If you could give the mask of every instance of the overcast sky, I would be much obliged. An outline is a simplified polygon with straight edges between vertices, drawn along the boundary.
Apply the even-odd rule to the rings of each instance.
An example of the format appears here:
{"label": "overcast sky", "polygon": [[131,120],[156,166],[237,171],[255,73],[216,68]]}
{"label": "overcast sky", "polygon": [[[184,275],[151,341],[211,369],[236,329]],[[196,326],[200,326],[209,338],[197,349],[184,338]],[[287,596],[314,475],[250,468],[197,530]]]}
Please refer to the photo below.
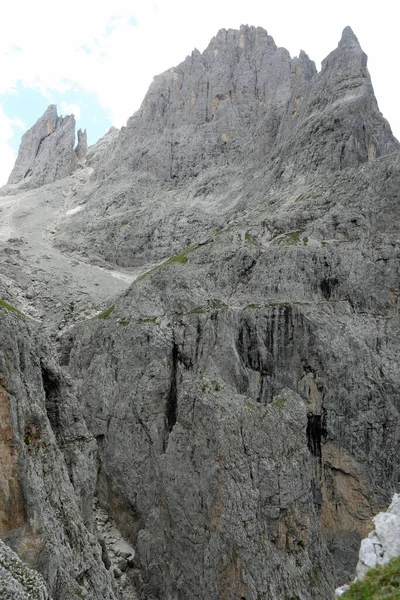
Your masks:
{"label": "overcast sky", "polygon": [[51,103],[57,104],[59,114],[75,114],[79,128],[87,128],[89,143],[93,143],[113,125],[121,127],[139,106],[154,75],[180,63],[196,46],[201,52],[220,28],[238,28],[242,23],[264,27],[279,46],[285,46],[294,57],[303,48],[320,69],[320,61],[338,44],[343,29],[347,24],[352,27],[369,59],[368,65],[381,111],[389,121],[396,136],[400,138],[398,59],[399,50],[398,17],[395,0],[382,0],[378,3],[355,0],[336,0],[332,3],[322,3],[315,0],[272,0],[200,0],[193,2],[178,0],[114,0],[110,1],[73,0],[63,3],[45,0],[16,0],[2,3],[0,10],[0,185],[5,183],[14,163],[22,133],[34,123]]}

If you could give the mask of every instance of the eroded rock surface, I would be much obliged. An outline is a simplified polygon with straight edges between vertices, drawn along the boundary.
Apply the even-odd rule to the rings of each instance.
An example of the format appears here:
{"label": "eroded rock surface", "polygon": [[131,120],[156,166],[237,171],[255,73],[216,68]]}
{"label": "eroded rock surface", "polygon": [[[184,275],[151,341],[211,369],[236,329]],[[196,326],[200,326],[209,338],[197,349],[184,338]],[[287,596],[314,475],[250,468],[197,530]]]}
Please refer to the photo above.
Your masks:
{"label": "eroded rock surface", "polygon": [[50,600],[44,580],[36,571],[29,569],[11,549],[0,540],[0,597],[4,600]]}
{"label": "eroded rock surface", "polygon": [[13,549],[25,563],[42,574],[51,597],[67,600],[82,598],[103,598],[111,600],[116,598],[111,578],[101,561],[101,549],[94,526],[92,506],[96,480],[95,474],[96,442],[88,431],[77,403],[72,384],[61,372],[57,366],[49,346],[29,319],[2,301],[0,308],[0,430],[0,538]]}
{"label": "eroded rock surface", "polygon": [[[176,599],[315,600],[333,598],[336,585],[354,576],[360,540],[368,534],[371,519],[399,486],[400,359],[399,346],[399,297],[400,147],[377,106],[363,52],[352,30],[346,27],[338,47],[324,60],[320,74],[304,52],[292,59],[263,29],[244,26],[238,31],[220,31],[203,54],[195,51],[180,65],[155,78],[141,108],[121,131],[113,129],[86,153],[86,168],[42,190],[65,192],[69,208],[50,229],[53,265],[60,265],[59,255],[71,253],[89,264],[143,268],[137,280],[99,315],[65,332],[58,347],[61,371],[45,344],[17,347],[19,320],[5,329],[5,348],[9,348],[21,409],[8,408],[11,388],[3,388],[4,431],[5,480],[15,513],[3,512],[6,525],[11,520],[14,546],[39,523],[44,548],[55,548],[51,555],[32,552],[55,600],[64,599],[62,588],[55,588],[54,561],[67,582],[97,599],[114,594],[112,580],[134,578],[140,600]],[[19,473],[33,461],[51,494],[40,496],[42,482]],[[93,489],[98,501],[97,520],[104,539],[100,549],[93,531]],[[115,550],[117,539],[129,547],[129,571]],[[24,484],[38,490],[26,516]],[[6,275],[11,278],[22,256],[13,251]],[[51,481],[46,460],[57,465],[57,479]],[[122,584],[120,593],[136,593]],[[32,411],[29,394],[38,399]],[[69,523],[82,523],[78,533]]]}
{"label": "eroded rock surface", "polygon": [[244,213],[270,203],[273,195],[279,204],[281,218],[291,219],[282,213],[281,190],[288,186],[300,197],[305,182],[318,183],[325,174],[359,166],[400,149],[377,105],[366,63],[366,56],[350,28],[345,29],[338,47],[323,61],[321,73],[303,51],[298,58],[292,58],[285,49],[276,47],[272,38],[261,28],[243,26],[240,30],[221,30],[202,54],[195,50],[184,62],[155,78],[138,112],[129,119],[126,127],[105,137],[96,152],[96,170],[85,195],[86,211],[78,215],[74,221],[61,224],[55,239],[61,248],[81,250],[102,255],[109,262],[123,266],[133,266],[159,261],[233,220],[242,220]]}
{"label": "eroded rock surface", "polygon": [[18,184],[24,188],[34,188],[63,178],[71,174],[76,169],[78,162],[83,162],[87,149],[86,132],[78,131],[78,142],[76,150],[74,150],[75,140],[75,119],[73,115],[58,118],[56,105],[50,105],[44,114],[38,120],[33,127],[23,135],[17,159],[7,184]]}

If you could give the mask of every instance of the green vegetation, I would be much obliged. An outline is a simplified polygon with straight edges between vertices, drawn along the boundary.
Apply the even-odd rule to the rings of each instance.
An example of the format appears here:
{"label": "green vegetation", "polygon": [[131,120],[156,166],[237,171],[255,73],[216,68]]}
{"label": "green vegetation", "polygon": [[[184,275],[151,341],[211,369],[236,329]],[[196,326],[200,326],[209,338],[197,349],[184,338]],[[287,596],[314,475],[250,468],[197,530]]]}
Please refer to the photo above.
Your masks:
{"label": "green vegetation", "polygon": [[124,220],[121,224],[121,226],[126,226],[130,223],[129,222],[125,220],[125,222]]}
{"label": "green vegetation", "polygon": [[151,317],[139,318],[137,321],[138,324],[149,323],[157,323],[157,318],[158,317],[155,316]]}
{"label": "green vegetation", "polygon": [[321,245],[324,246],[325,246],[329,243],[326,241],[321,241]]}
{"label": "green vegetation", "polygon": [[400,557],[393,559],[387,564],[368,571],[364,579],[351,585],[350,589],[341,597],[345,600],[399,600],[400,596]]}
{"label": "green vegetation", "polygon": [[245,406],[254,412],[255,410],[256,412],[256,406],[260,406],[258,405],[257,405],[253,402],[249,400],[245,400],[244,405],[245,403]]}
{"label": "green vegetation", "polygon": [[98,315],[97,318],[102,319],[107,319],[109,316],[114,310],[114,305],[111,305],[111,306]]}
{"label": "green vegetation", "polygon": [[187,255],[189,254],[198,248],[199,244],[196,243],[189,246],[178,254],[169,258],[161,264],[151,269],[140,276],[137,280],[138,281],[142,280],[165,266],[170,264],[177,263],[185,264],[188,260]]}
{"label": "green vegetation", "polygon": [[[3,545],[0,549],[0,566],[14,578],[21,586],[25,593],[24,596],[32,599],[30,600],[40,600],[43,596],[45,588],[44,582],[38,573],[28,568],[25,564],[20,561],[12,551],[6,552]],[[10,597],[15,598],[14,593]]]}
{"label": "green vegetation", "polygon": [[225,303],[221,301],[218,299],[212,299],[210,303],[212,308],[215,309],[225,309],[230,307]]}
{"label": "green vegetation", "polygon": [[193,309],[187,313],[186,313],[187,315],[198,314],[204,314],[209,312],[209,309],[203,308],[198,307]]}
{"label": "green vegetation", "polygon": [[281,397],[280,397],[276,399],[272,404],[273,407],[278,408],[283,407],[286,402],[287,402],[287,398]]}
{"label": "green vegetation", "polygon": [[214,391],[219,391],[220,389],[220,387],[217,381],[216,380],[212,380],[211,382],[212,388],[213,386]]}
{"label": "green vegetation", "polygon": [[302,231],[298,230],[296,231],[288,232],[283,234],[277,238],[276,239],[276,244],[280,246],[285,246],[296,245],[300,240],[300,236],[301,232]]}
{"label": "green vegetation", "polygon": [[218,380],[212,380],[211,383],[204,383],[201,388],[201,389],[203,392],[208,391],[213,391],[217,392],[221,390],[219,383],[216,381]]}
{"label": "green vegetation", "polygon": [[130,319],[124,318],[119,320],[119,324],[124,325],[122,326],[126,326],[130,323]]}
{"label": "green vegetation", "polygon": [[20,316],[24,316],[23,313],[13,306],[4,300],[0,298],[0,308],[2,308],[8,311],[15,313]]}
{"label": "green vegetation", "polygon": [[309,240],[307,236],[304,236],[303,239],[303,244],[306,245],[307,245]]}
{"label": "green vegetation", "polygon": [[282,301],[283,302],[273,302],[267,303],[263,305],[253,304],[246,305],[243,310],[250,309],[258,309],[276,307],[289,307],[295,305],[301,306],[305,306],[310,305],[310,302],[294,301],[290,302],[286,302]]}
{"label": "green vegetation", "polygon": [[245,233],[245,241],[250,243],[253,244],[257,244],[257,239],[251,234],[247,231]]}

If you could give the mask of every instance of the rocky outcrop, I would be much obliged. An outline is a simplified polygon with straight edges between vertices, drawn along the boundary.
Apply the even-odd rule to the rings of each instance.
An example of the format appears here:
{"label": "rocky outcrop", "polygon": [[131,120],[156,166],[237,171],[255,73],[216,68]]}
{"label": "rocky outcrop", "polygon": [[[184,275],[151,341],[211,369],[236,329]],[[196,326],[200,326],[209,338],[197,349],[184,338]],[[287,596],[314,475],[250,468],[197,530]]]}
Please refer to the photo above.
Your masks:
{"label": "rocky outcrop", "polygon": [[78,142],[76,148],[75,147],[75,152],[77,159],[80,163],[84,163],[86,158],[87,150],[87,135],[86,130],[82,131],[80,128],[77,133]]}
{"label": "rocky outcrop", "polygon": [[60,229],[57,239],[61,247],[100,254],[109,262],[123,266],[133,266],[161,260],[236,218],[241,219],[244,208],[252,210],[264,202],[272,189],[291,186],[294,190],[329,173],[354,168],[400,149],[377,105],[366,64],[366,56],[350,28],[345,29],[338,47],[324,60],[320,74],[304,52],[292,59],[286,49],[278,48],[264,29],[244,26],[239,30],[221,30],[202,54],[195,51],[182,63],[155,78],[139,110],[98,157],[95,173],[85,196],[91,218],[81,215]]}
{"label": "rocky outcrop", "polygon": [[375,528],[366,538],[362,540],[357,568],[357,579],[362,579],[369,568],[374,568],[378,565],[386,564],[393,558],[400,556],[400,496],[395,494],[389,507],[386,512],[381,512],[373,518]]}
{"label": "rocky outcrop", "polygon": [[[80,383],[80,394],[86,422],[99,443],[99,501],[116,518],[136,552],[137,581],[143,598],[172,597],[215,598],[281,599],[286,597],[333,598],[335,586],[354,574],[360,540],[368,533],[370,519],[387,501],[398,480],[398,390],[400,372],[397,255],[399,155],[338,174],[328,172],[315,188],[280,191],[279,206],[276,197],[243,220],[188,248],[141,277],[102,318],[82,325],[64,337],[63,362]],[[267,211],[274,213],[275,230],[268,229]]]}
{"label": "rocky outcrop", "polygon": [[[94,599],[115,598],[112,581],[101,560],[101,550],[94,527],[92,507],[96,473],[95,465],[96,444],[86,427],[74,394],[73,386],[62,374],[56,365],[49,347],[32,322],[7,303],[0,301],[0,482],[0,536],[28,566],[39,571],[46,582],[49,593],[54,598],[68,600],[85,597]],[[48,598],[40,594],[39,583],[36,592],[38,598]],[[1,562],[2,566],[9,570],[6,563]],[[4,579],[5,585],[9,578],[7,574]]]}
{"label": "rocky outcrop", "polygon": [[0,540],[0,597],[4,600],[52,600],[48,594],[44,580],[37,572],[27,567],[13,551]]}
{"label": "rocky outcrop", "polygon": [[75,119],[73,115],[58,118],[56,105],[50,105],[46,111],[33,127],[23,135],[16,163],[8,181],[9,184],[18,184],[24,188],[34,188],[63,178],[71,174],[76,169],[78,162],[84,161],[87,145],[86,132],[78,131],[78,145],[74,152],[75,136]]}
{"label": "rocky outcrop", "polygon": [[[356,571],[357,575],[355,581],[363,580],[369,569],[374,569],[379,565],[384,565],[390,562],[394,558],[400,556],[400,498],[399,494],[394,494],[391,504],[385,512],[381,512],[372,519],[375,526],[374,530],[369,533],[368,537],[362,540],[359,553],[359,558]],[[350,587],[347,583],[336,589],[336,596],[341,597]]]}
{"label": "rocky outcrop", "polygon": [[[4,416],[4,479],[13,510],[3,500],[7,543],[24,555],[27,535],[40,545],[38,564],[56,600],[67,598],[63,591],[77,583],[93,599],[114,591],[98,557],[118,575],[118,539],[124,539],[126,574],[134,576],[141,599],[304,600],[332,599],[336,585],[353,577],[360,540],[368,534],[371,517],[386,505],[399,480],[399,299],[400,147],[378,109],[363,53],[353,32],[347,27],[337,49],[325,59],[320,74],[304,52],[294,60],[261,28],[242,27],[239,31],[220,31],[203,54],[195,51],[182,64],[155,79],[141,107],[121,131],[112,130],[87,153],[88,169],[72,193],[79,211],[60,221],[53,235],[60,249],[86,251],[86,259],[128,265],[151,265],[105,312],[65,332],[60,341],[61,372],[43,343],[19,342],[17,320],[3,337],[15,388],[4,383]],[[105,539],[100,553],[93,536],[92,501],[94,485],[99,506],[97,514]],[[57,466],[57,476],[51,480],[47,462]],[[56,574],[66,582],[55,588]]]}

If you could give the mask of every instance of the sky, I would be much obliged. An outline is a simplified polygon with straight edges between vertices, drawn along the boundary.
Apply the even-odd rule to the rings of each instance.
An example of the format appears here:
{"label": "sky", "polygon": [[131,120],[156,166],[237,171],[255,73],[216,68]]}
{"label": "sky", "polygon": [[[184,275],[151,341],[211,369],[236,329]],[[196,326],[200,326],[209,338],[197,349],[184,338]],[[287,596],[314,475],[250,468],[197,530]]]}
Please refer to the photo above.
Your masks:
{"label": "sky", "polygon": [[355,0],[336,0],[332,3],[313,0],[273,0],[200,0],[193,2],[178,0],[115,0],[102,2],[90,0],[70,0],[66,3],[43,0],[9,0],[1,3],[0,14],[0,185],[5,184],[14,164],[22,134],[43,114],[49,104],[57,104],[59,115],[74,114],[79,128],[87,129],[89,145],[94,143],[113,125],[120,128],[139,107],[154,76],[183,61],[196,48],[202,52],[220,28],[237,28],[242,24],[261,26],[273,37],[277,45],[287,48],[293,57],[303,49],[317,65],[337,46],[344,26],[351,25],[369,59],[368,65],[380,109],[389,121],[396,137],[400,139],[400,112],[398,108],[398,58],[399,48],[397,3],[393,0],[381,0],[377,3]]}

